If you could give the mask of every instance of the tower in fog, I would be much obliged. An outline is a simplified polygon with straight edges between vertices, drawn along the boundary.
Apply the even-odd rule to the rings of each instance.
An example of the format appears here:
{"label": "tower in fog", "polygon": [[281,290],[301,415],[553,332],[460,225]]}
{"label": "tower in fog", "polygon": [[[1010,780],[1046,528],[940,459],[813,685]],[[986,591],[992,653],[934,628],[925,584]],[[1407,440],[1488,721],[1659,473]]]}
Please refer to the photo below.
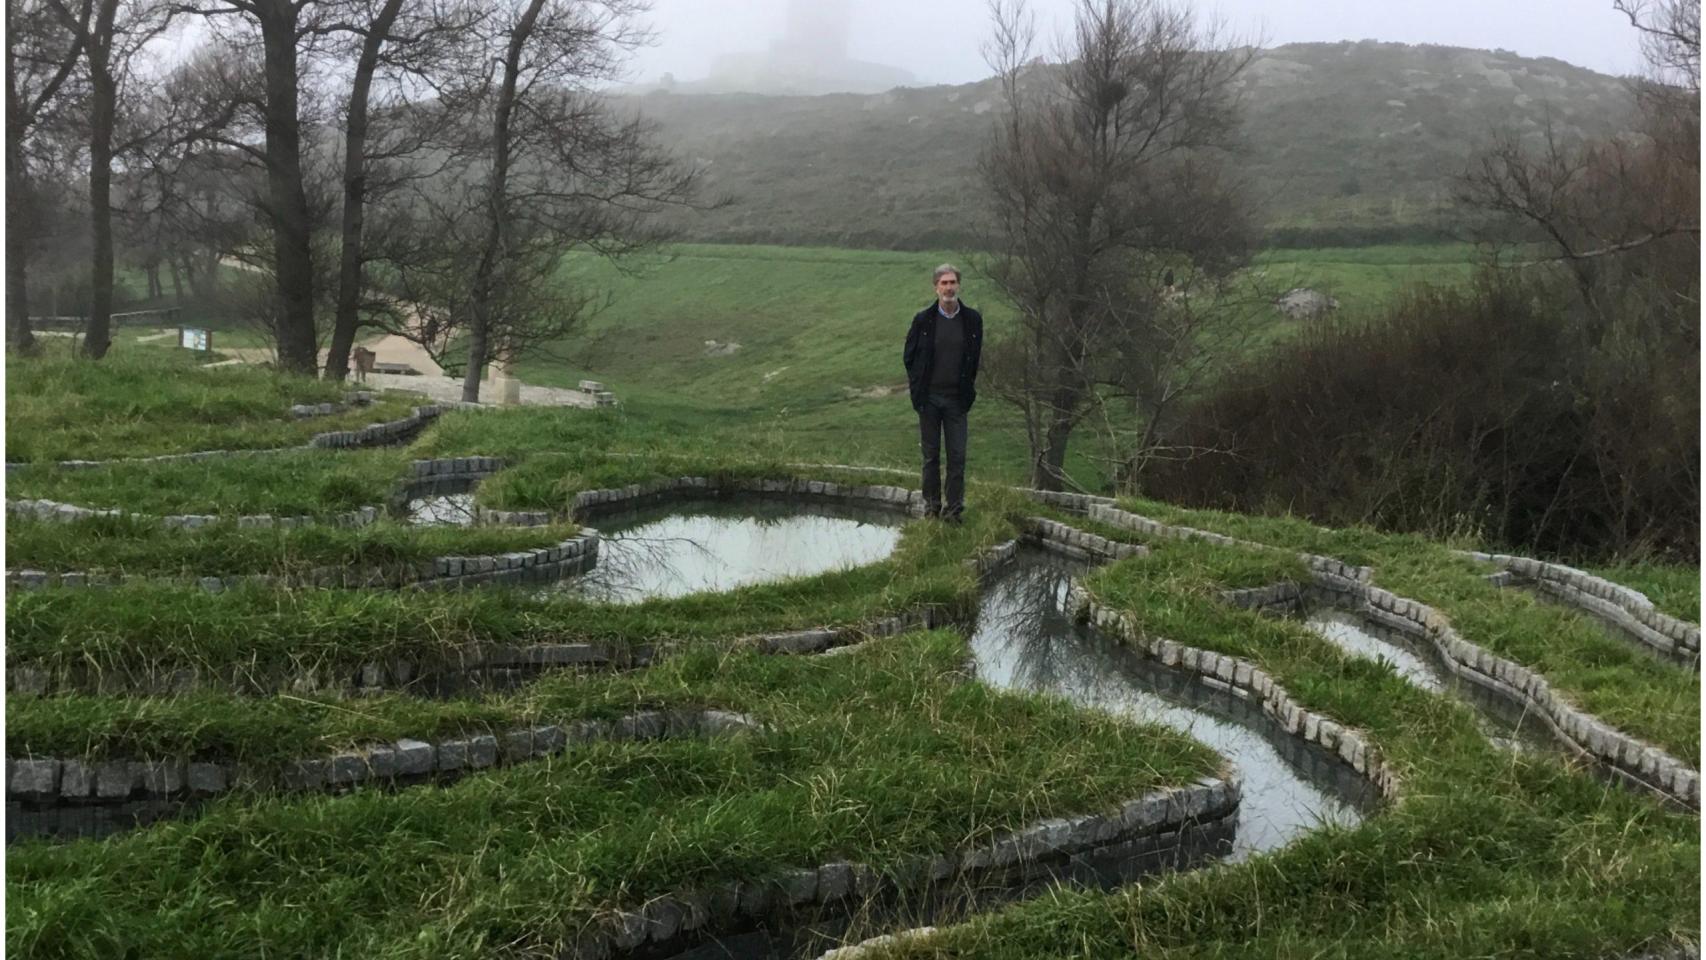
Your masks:
{"label": "tower in fog", "polygon": [[909,71],[890,66],[852,59],[849,55],[853,0],[790,0],[781,37],[771,42],[768,51],[726,54],[715,59],[710,76],[698,88],[711,91],[737,91],[790,94],[818,94],[838,92],[874,93],[915,82]]}
{"label": "tower in fog", "polygon": [[838,63],[846,60],[851,19],[849,0],[790,0],[784,36],[772,44],[773,54],[780,60],[803,63]]}

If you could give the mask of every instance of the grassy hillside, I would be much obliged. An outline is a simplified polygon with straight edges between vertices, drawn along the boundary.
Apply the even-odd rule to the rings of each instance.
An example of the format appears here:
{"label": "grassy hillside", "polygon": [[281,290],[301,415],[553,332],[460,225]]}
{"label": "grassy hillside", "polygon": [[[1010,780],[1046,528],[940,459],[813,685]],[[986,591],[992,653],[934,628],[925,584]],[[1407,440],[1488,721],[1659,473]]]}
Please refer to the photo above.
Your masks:
{"label": "grassy hillside", "polygon": [[[947,259],[965,267],[965,301],[983,311],[992,341],[1010,329],[1014,317],[975,269],[975,258],[942,251],[916,253],[752,246],[686,245],[621,272],[590,258],[576,259],[568,269],[569,278],[608,290],[613,302],[575,338],[555,348],[556,357],[524,363],[521,376],[529,383],[572,386],[584,376],[606,382],[630,409],[683,427],[728,428],[801,450],[829,446],[866,462],[910,467],[916,460],[915,418],[906,397],[900,355],[908,320],[931,301],[930,269]],[[1252,269],[1252,281],[1277,290],[1300,285],[1315,286],[1340,298],[1343,313],[1372,307],[1392,290],[1412,282],[1453,282],[1467,276],[1471,251],[1461,244],[1267,252]],[[1016,483],[1026,477],[1027,443],[1016,410],[982,394],[973,414],[972,470]],[[1088,443],[1080,443],[1070,469],[1087,483],[1098,475]],[[1268,336],[1280,336],[1297,325],[1276,312],[1257,318]]]}
{"label": "grassy hillside", "polygon": [[[281,955],[428,958],[664,955],[612,950],[576,953],[593,923],[611,929],[678,897],[706,937],[740,933],[739,906],[777,932],[816,916],[785,912],[802,878],[842,877],[855,938],[914,924],[935,866],[991,862],[990,843],[1037,823],[1051,836],[1083,817],[1180,804],[1153,793],[1223,771],[1222,757],[1177,731],[1066,699],[995,690],[966,667],[983,591],[969,562],[1021,534],[1034,516],[1085,523],[1010,490],[974,482],[965,525],[907,520],[889,557],[852,569],[624,606],[493,584],[455,591],[245,586],[218,593],[148,579],[105,590],[66,585],[7,591],[6,746],[13,827],[40,805],[73,816],[121,808],[96,801],[153,783],[222,794],[165,822],[104,838],[8,840],[6,950],[23,957],[251,957],[262,943]],[[1248,859],[1099,891],[1063,889],[964,921],[938,913],[939,934],[877,955],[981,958],[1094,957],[1628,957],[1698,938],[1699,816],[1613,783],[1556,750],[1498,748],[1457,691],[1413,684],[1386,662],[1353,656],[1299,621],[1227,605],[1221,591],[1300,579],[1300,549],[1371,567],[1372,584],[1430,605],[1470,642],[1543,676],[1554,693],[1697,766],[1699,673],[1654,660],[1580,614],[1486,581],[1487,568],[1423,538],[1122,500],[1122,508],[1270,545],[1167,539],[1105,524],[1086,530],[1149,548],[1081,578],[1091,598],[1135,623],[1136,648],[1159,636],[1193,649],[1145,667],[1195,686],[1173,663],[1213,655],[1253,703],[1263,699],[1256,675],[1289,698],[1265,702],[1292,723],[1254,722],[1299,776],[1318,776],[1333,754],[1304,749],[1290,734],[1339,724],[1373,753],[1340,751],[1342,777],[1377,754],[1398,791],[1354,826],[1325,826]],[[672,271],[722,277],[723,292],[644,325],[644,302],[624,301],[631,338],[656,345],[657,383],[624,408],[451,411],[403,450],[341,450],[288,460],[301,487],[377,482],[417,456],[489,454],[509,464],[491,483],[511,505],[572,502],[578,493],[683,476],[868,484],[871,474],[791,466],[786,459],[857,460],[857,431],[782,429],[738,406],[695,408],[684,326],[700,322],[752,337],[797,315],[771,303],[836,312],[834,276],[909,303],[918,272],[877,255],[708,252],[651,273],[660,304]],[[7,525],[10,556],[75,565],[250,558],[274,569],[327,560],[358,571],[379,548],[474,554],[552,532],[519,528],[248,530],[229,523],[191,532],[134,524]],[[868,307],[837,337],[802,321],[779,337],[809,369],[877,371],[896,320]],[[446,697],[405,677],[461,672],[499,650],[565,651],[576,643],[627,654]],[[755,634],[869,623],[929,605],[939,629],[868,639],[835,655],[766,655]],[[116,397],[142,405],[190,374],[117,353],[100,367]],[[205,472],[207,508],[280,499],[279,480],[247,468]],[[156,485],[193,508],[198,474],[144,463],[104,481],[130,490]],[[1646,565],[1621,572],[1664,589],[1667,608],[1698,607],[1697,569]],[[96,453],[123,452],[134,440],[124,420],[94,420]],[[222,430],[247,428],[249,408],[226,402],[204,412]],[[406,750],[440,772],[391,782]],[[864,910],[878,877],[894,881],[893,909]],[[722,734],[676,722],[718,709]],[[238,771],[200,788],[207,763]],[[9,417],[31,384],[11,377]],[[648,664],[614,670],[644,648]],[[1250,778],[1242,803],[1264,804]],[[716,381],[736,391],[738,366]]]}
{"label": "grassy hillside", "polygon": [[[1526,58],[1511,52],[1369,42],[1291,45],[1262,51],[1240,83],[1244,120],[1237,167],[1249,183],[1256,219],[1296,246],[1453,234],[1450,179],[1497,129],[1536,136],[1549,115],[1563,138],[1607,136],[1627,127],[1630,101],[1625,81],[1548,58]],[[778,96],[652,92],[626,100],[659,125],[662,139],[681,156],[705,167],[709,193],[730,195],[736,202],[721,211],[680,215],[677,221],[693,239],[922,249],[978,243],[976,157],[1000,107],[996,83],[990,80],[966,85],[902,88],[875,95]]]}

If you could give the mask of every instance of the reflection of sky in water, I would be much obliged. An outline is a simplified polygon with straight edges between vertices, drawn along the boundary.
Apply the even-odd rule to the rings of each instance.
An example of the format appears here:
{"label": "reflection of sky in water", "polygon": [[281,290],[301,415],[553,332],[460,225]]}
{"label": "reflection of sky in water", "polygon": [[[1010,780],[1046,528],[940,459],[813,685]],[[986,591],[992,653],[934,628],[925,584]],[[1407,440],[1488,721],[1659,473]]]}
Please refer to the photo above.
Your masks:
{"label": "reflection of sky in water", "polygon": [[1478,725],[1491,742],[1502,749],[1524,751],[1557,746],[1542,722],[1515,705],[1497,703],[1492,694],[1449,673],[1435,657],[1418,653],[1406,643],[1406,639],[1358,614],[1339,609],[1326,609],[1311,613],[1304,625],[1351,655],[1387,663],[1401,677],[1421,689],[1434,692],[1455,694],[1475,708]]}
{"label": "reflection of sky in water", "polygon": [[1337,764],[1328,767],[1336,783],[1327,787],[1302,775],[1269,740],[1252,728],[1200,708],[1216,701],[1225,709],[1248,712],[1255,708],[1227,695],[1217,695],[1194,682],[1182,682],[1178,673],[1076,626],[1061,613],[1068,580],[1078,572],[1065,562],[1031,554],[1001,573],[985,591],[972,644],[979,679],[997,688],[1050,693],[1080,704],[1178,730],[1216,751],[1237,767],[1245,781],[1232,859],[1272,849],[1326,822],[1355,825],[1362,817],[1339,791],[1355,791],[1366,796],[1367,784]]}
{"label": "reflection of sky in water", "polygon": [[421,497],[409,500],[406,507],[409,524],[435,526],[468,526],[474,523],[476,510],[474,494],[470,492]]}
{"label": "reflection of sky in water", "polygon": [[1351,655],[1387,663],[1403,678],[1421,689],[1437,692],[1444,689],[1445,685],[1438,669],[1422,657],[1400,645],[1370,633],[1363,617],[1341,610],[1326,610],[1311,615],[1306,623],[1307,627]]}
{"label": "reflection of sky in water", "polygon": [[604,602],[627,602],[684,595],[825,573],[877,562],[889,556],[898,541],[901,517],[824,509],[813,506],[754,502],[745,504],[687,504],[587,521],[603,533],[596,564],[588,573],[553,587]]}

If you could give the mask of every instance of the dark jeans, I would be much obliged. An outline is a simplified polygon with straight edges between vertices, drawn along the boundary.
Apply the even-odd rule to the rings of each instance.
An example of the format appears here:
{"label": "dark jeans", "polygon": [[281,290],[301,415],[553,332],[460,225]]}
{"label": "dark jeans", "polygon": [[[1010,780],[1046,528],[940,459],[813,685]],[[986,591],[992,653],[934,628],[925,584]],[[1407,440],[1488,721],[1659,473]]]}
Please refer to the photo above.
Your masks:
{"label": "dark jeans", "polygon": [[[968,432],[967,415],[957,396],[931,392],[919,412],[922,461],[922,490],[927,513],[951,518],[961,516],[964,504],[964,480]],[[947,458],[946,501],[942,496],[940,473],[940,454],[943,437],[946,437]]]}

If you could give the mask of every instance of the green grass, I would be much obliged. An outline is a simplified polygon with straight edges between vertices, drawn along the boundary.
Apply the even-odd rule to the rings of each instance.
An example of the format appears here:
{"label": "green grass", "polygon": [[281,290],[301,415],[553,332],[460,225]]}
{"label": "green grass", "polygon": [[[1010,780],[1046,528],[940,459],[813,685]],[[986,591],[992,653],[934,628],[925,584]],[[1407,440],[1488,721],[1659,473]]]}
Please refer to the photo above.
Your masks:
{"label": "green grass", "polygon": [[[928,603],[969,615],[977,586],[960,561],[1015,534],[1019,517],[1064,515],[974,481],[966,527],[910,522],[887,561],[818,577],[618,607],[497,588],[456,593],[245,588],[210,596],[190,587],[140,583],[109,590],[13,591],[7,598],[7,667],[112,673],[349,670],[372,660],[449,658],[477,643],[673,643],[689,648],[642,672],[547,675],[512,694],[439,703],[395,695],[346,701],[215,691],[173,698],[73,694],[7,701],[7,754],[227,759],[266,766],[376,740],[445,737],[655,707],[717,706],[756,714],[773,732],[729,740],[595,745],[451,784],[340,797],[241,795],[214,804],[202,817],[96,842],[15,844],[8,852],[8,946],[23,956],[250,956],[260,943],[305,956],[448,957],[553,955],[592,914],[675,890],[847,857],[893,867],[903,856],[964,844],[1045,816],[1088,811],[1215,767],[1213,756],[1179,737],[1051,702],[1000,695],[961,677],[965,641],[948,633],[907,635],[830,658],[763,658],[730,649],[743,634],[856,623]],[[1620,956],[1646,944],[1696,936],[1700,821],[1542,754],[1512,755],[1489,746],[1464,703],[1414,688],[1381,663],[1353,658],[1298,624],[1225,607],[1218,591],[1304,577],[1296,549],[1375,566],[1377,584],[1441,608],[1470,640],[1535,668],[1585,709],[1698,765],[1698,677],[1642,655],[1576,614],[1484,583],[1481,568],[1424,539],[1130,501],[1127,509],[1282,547],[1252,551],[1169,541],[1090,576],[1088,587],[1155,635],[1257,661],[1309,708],[1364,731],[1402,778],[1402,799],[1353,829],[1324,829],[1254,860],[1103,893],[1062,892],[954,927],[893,955],[959,957],[1584,957]],[[536,367],[542,380],[605,379],[625,401],[619,410],[523,410],[444,417],[407,451],[285,455],[194,466],[12,475],[14,493],[102,506],[133,499],[162,512],[315,512],[366,502],[414,456],[492,454],[515,463],[479,491],[493,507],[562,509],[578,490],[680,475],[810,477],[915,486],[911,479],[788,468],[790,460],[915,465],[914,418],[903,397],[838,399],[840,386],[894,382],[912,280],[946,256],[686,247],[700,255],[637,279],[587,337],[620,361],[607,370]],[[9,525],[7,566],[280,572],[328,562],[364,566],[514,547],[480,540],[546,533],[406,529],[183,532],[99,521]],[[182,388],[210,375],[158,350],[153,372],[103,365],[77,395],[133,403],[173,442],[201,431],[264,432],[262,407],[310,382],[246,378],[198,424]],[[973,413],[973,480],[1023,481],[1024,435],[986,399]],[[1698,611],[1697,570],[1628,565],[1605,571],[1678,614]],[[1384,269],[1386,257],[1449,268],[1450,250],[1311,254],[1322,268]],[[139,444],[137,429],[123,417],[93,420],[100,443]],[[739,340],[750,345],[730,358],[693,356],[694,337]],[[1131,532],[1070,521],[1129,542]]]}
{"label": "green grass", "polygon": [[1448,547],[1415,535],[1385,534],[1366,529],[1328,530],[1291,517],[1263,517],[1179,508],[1153,501],[1121,498],[1122,508],[1166,522],[1188,525],[1267,544],[1316,553],[1375,568],[1375,583],[1397,594],[1423,602],[1444,612],[1467,640],[1544,674],[1555,690],[1612,725],[1661,746],[1692,765],[1698,765],[1700,752],[1698,675],[1658,661],[1611,634],[1589,616],[1541,600],[1526,591],[1496,588],[1483,579],[1492,567],[1458,556]]}
{"label": "green grass", "polygon": [[[140,583],[102,591],[13,591],[7,598],[8,664],[132,673],[245,664],[261,672],[358,664],[373,660],[443,658],[472,643],[520,644],[581,641],[628,644],[720,638],[825,625],[851,625],[928,603],[969,612],[975,589],[974,578],[959,565],[962,558],[1015,535],[1010,518],[1029,512],[1023,500],[1002,491],[975,491],[969,521],[960,528],[928,523],[908,523],[892,556],[879,563],[813,577],[617,607],[600,606],[569,597],[500,590],[416,593],[239,589],[211,597],[192,589]],[[445,554],[471,553],[457,531],[441,531],[429,542]]]}
{"label": "green grass", "polygon": [[1257,957],[1500,957],[1597,958],[1626,954],[1644,945],[1695,939],[1698,921],[1698,819],[1576,771],[1552,755],[1498,752],[1478,733],[1467,706],[1404,682],[1386,665],[1348,656],[1297,623],[1220,606],[1211,595],[1230,584],[1282,573],[1287,562],[1270,553],[1263,562],[1203,544],[1167,542],[1147,558],[1124,560],[1092,575],[1087,585],[1102,600],[1133,615],[1144,632],[1254,660],[1308,707],[1365,732],[1402,777],[1401,800],[1353,830],[1318,831],[1248,863],[1164,878],[1110,892],[1062,891],[945,929],[931,937],[876,951],[872,957],[984,958]]}
{"label": "green grass", "polygon": [[[582,923],[604,909],[636,906],[659,894],[841,859],[893,867],[901,857],[981,842],[1044,816],[1109,809],[1119,801],[1215,770],[1214,755],[1178,735],[1071,709],[1062,703],[1000,694],[959,679],[964,639],[940,632],[877,642],[847,658],[684,657],[637,676],[599,679],[610,700],[736,704],[774,727],[771,733],[730,739],[592,745],[548,763],[523,764],[443,788],[219,803],[196,820],[93,843],[15,845],[8,850],[9,947],[21,955],[71,957],[129,949],[144,955],[238,956],[259,943],[286,944],[300,956],[351,952],[374,957],[549,955],[569,944]],[[560,685],[546,687],[527,704],[545,716]]]}
{"label": "green grass", "polygon": [[137,345],[94,363],[51,348],[38,358],[7,356],[7,460],[13,462],[136,457],[214,449],[261,449],[305,444],[316,433],[360,428],[371,422],[401,419],[420,400],[405,393],[388,394],[373,405],[323,417],[294,420],[288,410],[293,403],[341,402],[346,386],[244,366],[201,369],[197,355],[174,348]]}
{"label": "green grass", "polygon": [[95,517],[65,524],[13,518],[6,530],[7,561],[12,567],[57,572],[71,571],[156,577],[194,577],[242,574],[303,575],[318,567],[331,565],[359,571],[375,569],[397,572],[444,555],[489,555],[550,546],[574,534],[574,526],[515,528],[487,527],[457,528],[413,527],[386,520],[355,529],[319,525],[296,528],[243,528],[227,523],[187,530],[163,529],[155,522],[123,517]]}
{"label": "green grass", "polygon": [[383,506],[404,476],[409,456],[398,448],[349,451],[308,449],[259,457],[228,457],[158,463],[120,463],[91,469],[63,470],[48,466],[32,466],[8,474],[7,495],[14,499],[48,499],[95,508],[118,508],[151,515],[208,514],[223,516],[256,515],[326,517],[368,505]]}
{"label": "green grass", "polygon": [[1589,568],[1588,572],[1643,592],[1661,612],[1695,623],[1700,621],[1701,576],[1698,567],[1631,562],[1617,565]]}
{"label": "green grass", "polygon": [[[631,417],[711,436],[718,445],[749,443],[755,433],[769,444],[878,465],[913,466],[917,459],[917,420],[907,398],[900,352],[911,315],[931,302],[930,270],[945,259],[963,266],[966,301],[983,312],[990,342],[1012,331],[1015,317],[976,269],[976,256],[939,251],[914,253],[815,248],[691,244],[630,262],[631,274],[587,257],[571,259],[564,277],[609,292],[612,304],[552,353],[565,358],[523,362],[520,376],[529,383],[571,387],[583,378],[599,379],[616,392]],[[1469,247],[1447,244],[1315,251],[1271,251],[1252,270],[1268,271],[1257,283],[1276,294],[1294,285],[1316,285],[1340,297],[1346,311],[1366,308],[1402,285],[1421,280],[1446,283],[1468,275]],[[1019,411],[985,392],[971,413],[970,469],[974,475],[1016,484],[1028,478],[1029,447]],[[1085,427],[1074,433],[1067,471],[1082,483],[1099,487],[1107,467],[1093,458],[1110,455]],[[1269,340],[1296,327],[1274,310],[1263,319]],[[732,356],[710,356],[707,340],[742,345]]]}

